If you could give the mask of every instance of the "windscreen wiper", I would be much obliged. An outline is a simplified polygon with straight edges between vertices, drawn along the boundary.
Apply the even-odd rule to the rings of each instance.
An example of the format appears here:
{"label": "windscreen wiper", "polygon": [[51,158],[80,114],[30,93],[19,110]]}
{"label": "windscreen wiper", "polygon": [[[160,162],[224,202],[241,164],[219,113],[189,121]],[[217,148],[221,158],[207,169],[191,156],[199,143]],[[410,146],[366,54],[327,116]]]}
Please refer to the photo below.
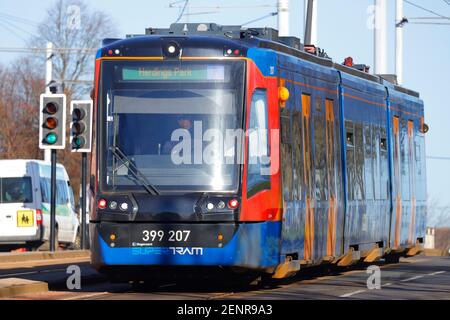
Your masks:
{"label": "windscreen wiper", "polygon": [[149,194],[154,195],[158,195],[160,194],[154,185],[151,184],[147,179],[125,154],[118,147],[114,146],[113,146],[109,148],[109,149],[115,157],[121,161],[139,182],[146,190]]}

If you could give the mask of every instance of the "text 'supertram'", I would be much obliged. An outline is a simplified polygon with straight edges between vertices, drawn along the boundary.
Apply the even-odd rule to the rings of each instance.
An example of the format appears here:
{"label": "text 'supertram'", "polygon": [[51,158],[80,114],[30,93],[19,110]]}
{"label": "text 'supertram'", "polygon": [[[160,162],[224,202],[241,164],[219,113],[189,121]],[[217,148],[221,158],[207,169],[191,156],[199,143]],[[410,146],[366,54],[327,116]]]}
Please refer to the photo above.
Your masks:
{"label": "text 'supertram'", "polygon": [[372,75],[349,59],[343,64],[335,64],[320,50],[302,46],[297,38],[278,36],[274,29],[246,29],[208,24],[173,24],[170,29],[147,29],[147,35],[105,40],[96,58],[95,99],[96,143],[91,161],[91,215],[90,232],[93,265],[113,277],[120,275],[129,278],[145,275],[158,276],[162,271],[183,269],[202,270],[217,267],[226,270],[255,272],[278,278],[289,276],[304,267],[324,263],[347,265],[359,260],[371,262],[382,257],[393,260],[402,255],[413,255],[419,251],[425,234],[426,195],[424,106],[417,93],[398,86],[382,77]]}

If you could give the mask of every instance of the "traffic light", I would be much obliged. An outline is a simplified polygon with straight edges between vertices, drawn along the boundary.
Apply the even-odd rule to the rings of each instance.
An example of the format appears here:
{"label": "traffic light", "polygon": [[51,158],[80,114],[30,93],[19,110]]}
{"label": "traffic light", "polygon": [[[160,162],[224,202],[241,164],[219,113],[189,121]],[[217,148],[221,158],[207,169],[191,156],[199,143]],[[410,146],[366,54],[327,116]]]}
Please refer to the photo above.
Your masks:
{"label": "traffic light", "polygon": [[92,144],[92,118],[93,104],[92,100],[87,100],[85,101],[72,101],[71,106],[71,113],[72,117],[71,128],[71,146],[72,152],[77,152],[84,153],[91,152]]}
{"label": "traffic light", "polygon": [[42,94],[40,97],[40,104],[39,149],[65,149],[66,127],[66,95],[62,94]]}

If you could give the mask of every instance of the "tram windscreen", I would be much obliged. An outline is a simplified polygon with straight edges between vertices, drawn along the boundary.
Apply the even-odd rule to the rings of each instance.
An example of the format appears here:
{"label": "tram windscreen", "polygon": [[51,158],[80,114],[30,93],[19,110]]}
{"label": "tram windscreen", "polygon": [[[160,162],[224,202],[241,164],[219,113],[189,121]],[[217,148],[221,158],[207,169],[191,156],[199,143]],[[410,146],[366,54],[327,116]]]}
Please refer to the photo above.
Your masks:
{"label": "tram windscreen", "polygon": [[[142,179],[137,178],[133,168],[159,191],[205,192],[209,191],[228,192],[237,191],[242,153],[242,131],[244,76],[244,61],[223,62],[177,61],[104,61],[102,68],[102,102],[101,108],[105,124],[103,169],[103,185],[108,190],[129,190],[142,189]],[[119,159],[113,150],[118,150],[123,157]]]}

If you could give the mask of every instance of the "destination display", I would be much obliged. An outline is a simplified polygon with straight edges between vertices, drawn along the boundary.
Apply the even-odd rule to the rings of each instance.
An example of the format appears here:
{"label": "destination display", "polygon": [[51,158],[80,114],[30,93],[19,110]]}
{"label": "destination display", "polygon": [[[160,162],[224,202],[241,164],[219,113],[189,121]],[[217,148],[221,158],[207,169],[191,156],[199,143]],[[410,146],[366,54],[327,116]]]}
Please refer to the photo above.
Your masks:
{"label": "destination display", "polygon": [[190,65],[188,66],[156,66],[134,67],[127,66],[122,69],[122,80],[125,81],[202,81],[219,81],[221,82],[226,81],[225,69],[225,65]]}

